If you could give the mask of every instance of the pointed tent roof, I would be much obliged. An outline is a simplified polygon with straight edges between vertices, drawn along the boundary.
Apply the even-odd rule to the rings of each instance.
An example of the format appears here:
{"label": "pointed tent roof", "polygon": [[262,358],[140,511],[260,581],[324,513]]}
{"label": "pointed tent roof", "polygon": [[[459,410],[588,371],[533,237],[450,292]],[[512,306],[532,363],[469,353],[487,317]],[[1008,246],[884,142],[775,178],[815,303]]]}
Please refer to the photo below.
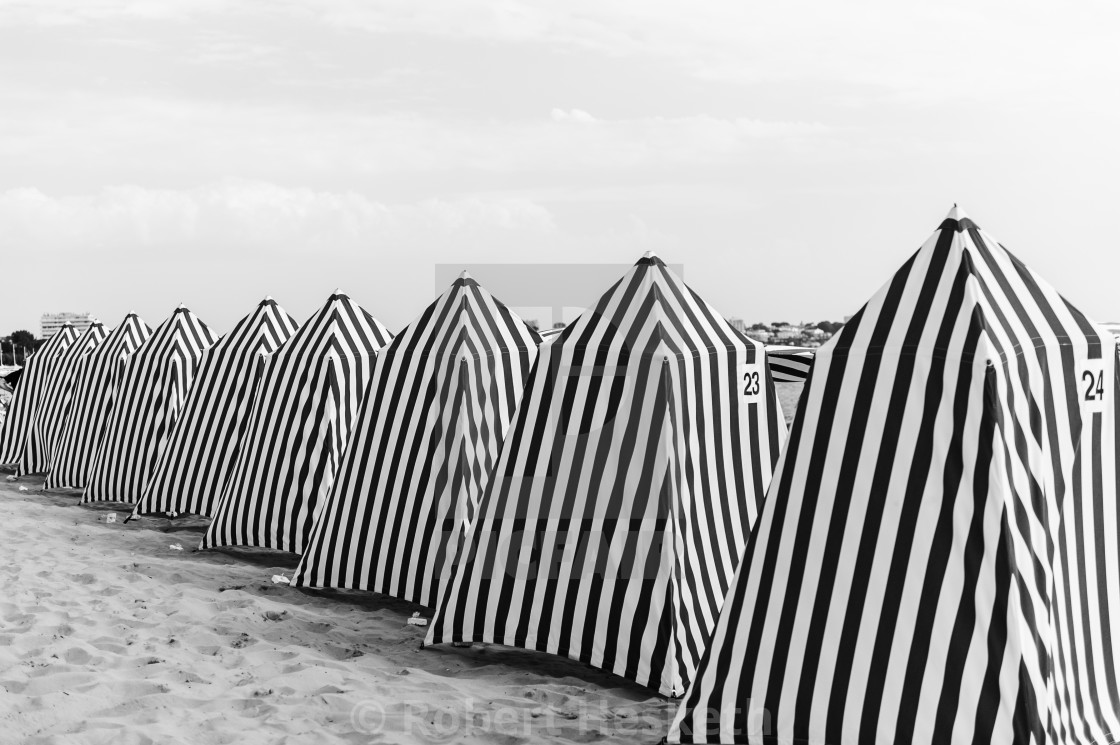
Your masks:
{"label": "pointed tent roof", "polygon": [[707,653],[669,733],[669,742],[774,741],[1103,742],[1120,729],[1115,663],[1120,586],[1104,578],[1118,564],[1116,535],[1100,526],[1115,523],[1116,468],[1077,446],[1096,432],[1096,454],[1116,451],[1116,382],[1116,355],[1111,338],[956,208],[931,237],[817,355],[753,539],[730,591]]}
{"label": "pointed tent roof", "polygon": [[446,577],[426,643],[480,640],[563,655],[597,666],[670,694],[681,694],[706,642],[767,485],[785,429],[761,345],[742,336],[653,255],[642,259],[592,307],[539,352],[520,404],[461,550]]}
{"label": "pointed tent roof", "polygon": [[464,526],[474,512],[520,397],[541,337],[464,271],[451,287],[381,351],[334,486],[315,527],[310,544],[293,579],[294,585],[370,589],[433,606],[438,593],[438,581],[457,546]]}
{"label": "pointed tent roof", "polygon": [[35,418],[42,401],[50,395],[54,377],[51,363],[75,341],[78,335],[72,324],[66,324],[26,360],[20,383],[15,389],[8,413],[0,430],[0,464],[17,464],[25,452]]}
{"label": "pointed tent roof", "polygon": [[133,502],[139,499],[176,420],[187,392],[193,381],[201,354],[217,341],[218,336],[190,310],[181,305],[124,363],[104,438],[90,472],[89,482],[83,494],[82,503],[100,501]]}
{"label": "pointed tent roof", "polygon": [[45,488],[83,488],[87,482],[89,472],[101,443],[112,406],[122,359],[133,353],[152,333],[150,327],[134,313],[129,313],[104,341],[80,362],[70,406],[52,455],[51,469],[46,478]]}
{"label": "pointed tent roof", "polygon": [[262,358],[274,352],[295,333],[298,325],[271,297],[267,297],[249,314],[240,320],[229,333],[201,355],[197,374],[164,451],[142,496],[133,511],[133,515],[156,513],[186,513],[211,515],[239,451],[258,383]]}
{"label": "pointed tent roof", "polygon": [[659,357],[687,357],[719,350],[743,349],[743,344],[760,351],[763,347],[734,330],[721,316],[696,294],[657,256],[648,250],[628,273],[606,292],[595,305],[566,327],[550,344],[555,348],[565,347],[578,354],[589,348],[596,348],[617,333],[624,332],[627,336],[623,338],[626,354]]}
{"label": "pointed tent roof", "polygon": [[18,469],[19,474],[38,473],[48,470],[51,464],[53,450],[59,437],[71,404],[71,397],[81,361],[108,337],[109,331],[99,321],[94,321],[76,340],[48,362],[51,371],[46,376],[49,380],[45,393],[36,413]]}
{"label": "pointed tent roof", "polygon": [[323,307],[265,362],[259,391],[253,405],[248,433],[200,548],[238,545],[271,548],[301,553],[307,542],[314,520],[332,484],[377,351],[392,338],[381,323],[340,291],[335,291]]}

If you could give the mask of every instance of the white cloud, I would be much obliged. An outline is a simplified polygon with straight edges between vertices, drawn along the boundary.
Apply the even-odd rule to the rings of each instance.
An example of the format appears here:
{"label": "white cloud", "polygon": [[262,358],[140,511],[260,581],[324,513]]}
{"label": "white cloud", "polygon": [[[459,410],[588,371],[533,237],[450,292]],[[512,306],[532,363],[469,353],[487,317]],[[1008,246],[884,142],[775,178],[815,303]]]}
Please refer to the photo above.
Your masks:
{"label": "white cloud", "polygon": [[109,186],[93,194],[73,196],[49,196],[34,188],[18,188],[0,192],[0,231],[8,244],[26,250],[84,253],[88,252],[177,251],[187,247],[201,256],[234,251],[352,251],[387,245],[438,245],[473,235],[495,236],[499,234],[542,235],[554,230],[553,216],[542,206],[524,198],[508,197],[491,198],[472,197],[453,200],[429,199],[409,204],[386,204],[353,192],[335,193],[256,182],[231,181],[183,190],[154,189],[135,186]]}
{"label": "white cloud", "polygon": [[698,116],[597,119],[581,110],[543,112],[535,119],[440,118],[415,114],[375,114],[342,110],[325,111],[253,102],[222,103],[75,93],[61,102],[40,91],[24,89],[9,94],[11,114],[0,120],[0,157],[6,165],[6,177],[34,183],[46,173],[81,174],[83,170],[175,177],[197,182],[229,176],[271,180],[328,173],[334,178],[366,174],[383,179],[394,173],[477,171],[498,173],[557,172],[744,163],[787,142],[800,146],[829,135],[831,130],[820,123]]}
{"label": "white cloud", "polygon": [[580,109],[572,109],[569,111],[557,108],[551,110],[551,117],[554,121],[561,122],[592,123],[597,121],[592,115],[587,112]]}
{"label": "white cloud", "polygon": [[603,56],[663,60],[698,77],[746,83],[805,82],[870,86],[911,101],[999,99],[1006,102],[1042,89],[1049,96],[1076,96],[1117,80],[1118,70],[1112,47],[1120,17],[1116,4],[1095,0],[1061,7],[1038,0],[1025,0],[1011,7],[998,0],[954,0],[925,7],[885,0],[855,0],[845,3],[799,0],[776,3],[751,3],[740,0],[710,0],[700,5],[686,0],[566,0],[560,4],[527,0],[241,0],[37,0],[33,3],[0,0],[0,26],[71,24],[129,19],[172,22],[187,20],[282,18],[310,26],[371,34],[550,46],[594,52]]}

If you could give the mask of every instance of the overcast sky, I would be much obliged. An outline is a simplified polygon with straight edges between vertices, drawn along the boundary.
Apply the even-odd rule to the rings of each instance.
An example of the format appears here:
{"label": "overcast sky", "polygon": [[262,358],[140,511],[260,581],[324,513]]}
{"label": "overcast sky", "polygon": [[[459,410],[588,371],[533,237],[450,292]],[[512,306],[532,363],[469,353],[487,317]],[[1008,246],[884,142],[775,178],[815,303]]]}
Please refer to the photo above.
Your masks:
{"label": "overcast sky", "polygon": [[85,309],[112,324],[132,308],[155,326],[182,300],[220,332],[269,293],[302,322],[337,285],[396,331],[432,300],[437,263],[632,262],[649,250],[684,266],[686,281],[725,315],[757,320],[838,319],[855,311],[936,227],[954,201],[1096,320],[1120,320],[1119,187],[1120,5],[1106,2],[942,2],[922,8],[895,0],[782,2],[625,0],[0,0],[0,334],[25,326],[37,334],[41,312]]}

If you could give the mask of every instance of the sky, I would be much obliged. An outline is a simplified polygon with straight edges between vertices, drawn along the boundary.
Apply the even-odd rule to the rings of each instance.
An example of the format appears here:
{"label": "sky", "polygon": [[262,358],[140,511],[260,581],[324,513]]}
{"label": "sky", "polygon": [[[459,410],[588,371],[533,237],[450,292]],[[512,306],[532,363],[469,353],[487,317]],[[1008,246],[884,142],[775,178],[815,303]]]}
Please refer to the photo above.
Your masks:
{"label": "sky", "polygon": [[687,282],[726,316],[758,321],[840,319],[854,312],[936,228],[954,202],[1095,320],[1120,320],[1120,258],[1113,221],[1119,199],[1120,5],[1089,0],[1074,4],[956,0],[920,6],[888,0],[745,2],[741,0],[557,0],[0,0],[0,333],[37,328],[43,312],[88,311],[111,325],[133,310],[155,326],[182,301],[221,333],[269,294],[302,322],[338,287],[396,331],[432,302],[438,268],[468,263],[485,286],[487,265],[572,263],[589,265],[587,287],[564,305],[588,304],[646,250],[682,267]]}

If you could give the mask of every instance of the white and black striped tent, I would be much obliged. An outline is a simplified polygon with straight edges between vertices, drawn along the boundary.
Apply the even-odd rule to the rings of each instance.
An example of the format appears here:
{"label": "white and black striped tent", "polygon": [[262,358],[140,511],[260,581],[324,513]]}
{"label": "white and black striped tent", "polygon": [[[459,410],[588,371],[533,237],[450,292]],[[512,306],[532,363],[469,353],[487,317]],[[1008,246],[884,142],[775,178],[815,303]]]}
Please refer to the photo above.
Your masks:
{"label": "white and black striped tent", "polygon": [[45,488],[83,488],[87,484],[89,473],[102,441],[114,402],[116,388],[123,365],[122,361],[142,345],[152,334],[150,327],[135,314],[130,312],[99,346],[92,351],[80,362],[68,412],[52,454],[51,467],[45,482]]}
{"label": "white and black striped tent", "polygon": [[541,346],[521,403],[451,576],[440,581],[443,588],[426,643],[477,641],[528,648],[581,660],[674,696],[683,693],[709,637],[764,494],[785,430],[762,345],[743,337],[655,257],[647,256],[553,341]]}
{"label": "white and black striped tent", "polygon": [[239,452],[260,378],[263,357],[277,350],[296,330],[298,324],[271,298],[265,298],[254,311],[240,320],[229,333],[201,355],[197,373],[165,448],[140,499],[133,510],[133,515],[160,513],[186,513],[211,516]]}
{"label": "white and black striped tent", "polygon": [[24,451],[18,465],[18,474],[42,473],[50,469],[55,448],[59,440],[69,412],[75,385],[83,360],[107,338],[109,332],[101,322],[93,322],[76,340],[47,363],[51,369],[48,375],[50,382],[46,387],[32,424]]}
{"label": "white and black striped tent", "polygon": [[310,543],[292,581],[294,585],[372,590],[434,606],[439,582],[461,540],[463,528],[473,516],[536,357],[540,336],[465,273],[380,353],[335,484],[314,529]]}
{"label": "white and black striped tent", "polygon": [[[1116,669],[1120,591],[1117,556],[1116,437],[1114,341],[955,207],[933,236],[818,354],[754,535],[697,676],[670,730],[670,742],[829,743],[1115,743],[1120,726]],[[1078,447],[1104,431],[1108,443]]]}
{"label": "white and black striped tent", "polygon": [[50,397],[59,367],[53,364],[74,342],[78,335],[74,327],[66,324],[36,351],[26,358],[21,379],[14,392],[9,411],[0,431],[0,464],[18,464],[26,451],[36,417],[42,405]]}
{"label": "white and black striped tent", "polygon": [[803,347],[767,346],[766,351],[770,369],[775,382],[783,383],[788,382],[792,383],[803,382],[808,377],[816,349]]}
{"label": "white and black striped tent", "polygon": [[253,546],[302,553],[309,539],[313,524],[330,490],[369,379],[376,352],[392,338],[383,325],[344,294],[337,293],[276,352],[265,359],[261,385],[255,400],[245,441],[200,547]]}
{"label": "white and black striped tent", "polygon": [[82,503],[105,501],[130,503],[139,499],[177,419],[187,392],[193,382],[202,353],[217,341],[217,335],[191,311],[181,305],[152,335],[145,343],[124,361],[114,403],[100,448],[91,468],[88,483],[82,497]]}

